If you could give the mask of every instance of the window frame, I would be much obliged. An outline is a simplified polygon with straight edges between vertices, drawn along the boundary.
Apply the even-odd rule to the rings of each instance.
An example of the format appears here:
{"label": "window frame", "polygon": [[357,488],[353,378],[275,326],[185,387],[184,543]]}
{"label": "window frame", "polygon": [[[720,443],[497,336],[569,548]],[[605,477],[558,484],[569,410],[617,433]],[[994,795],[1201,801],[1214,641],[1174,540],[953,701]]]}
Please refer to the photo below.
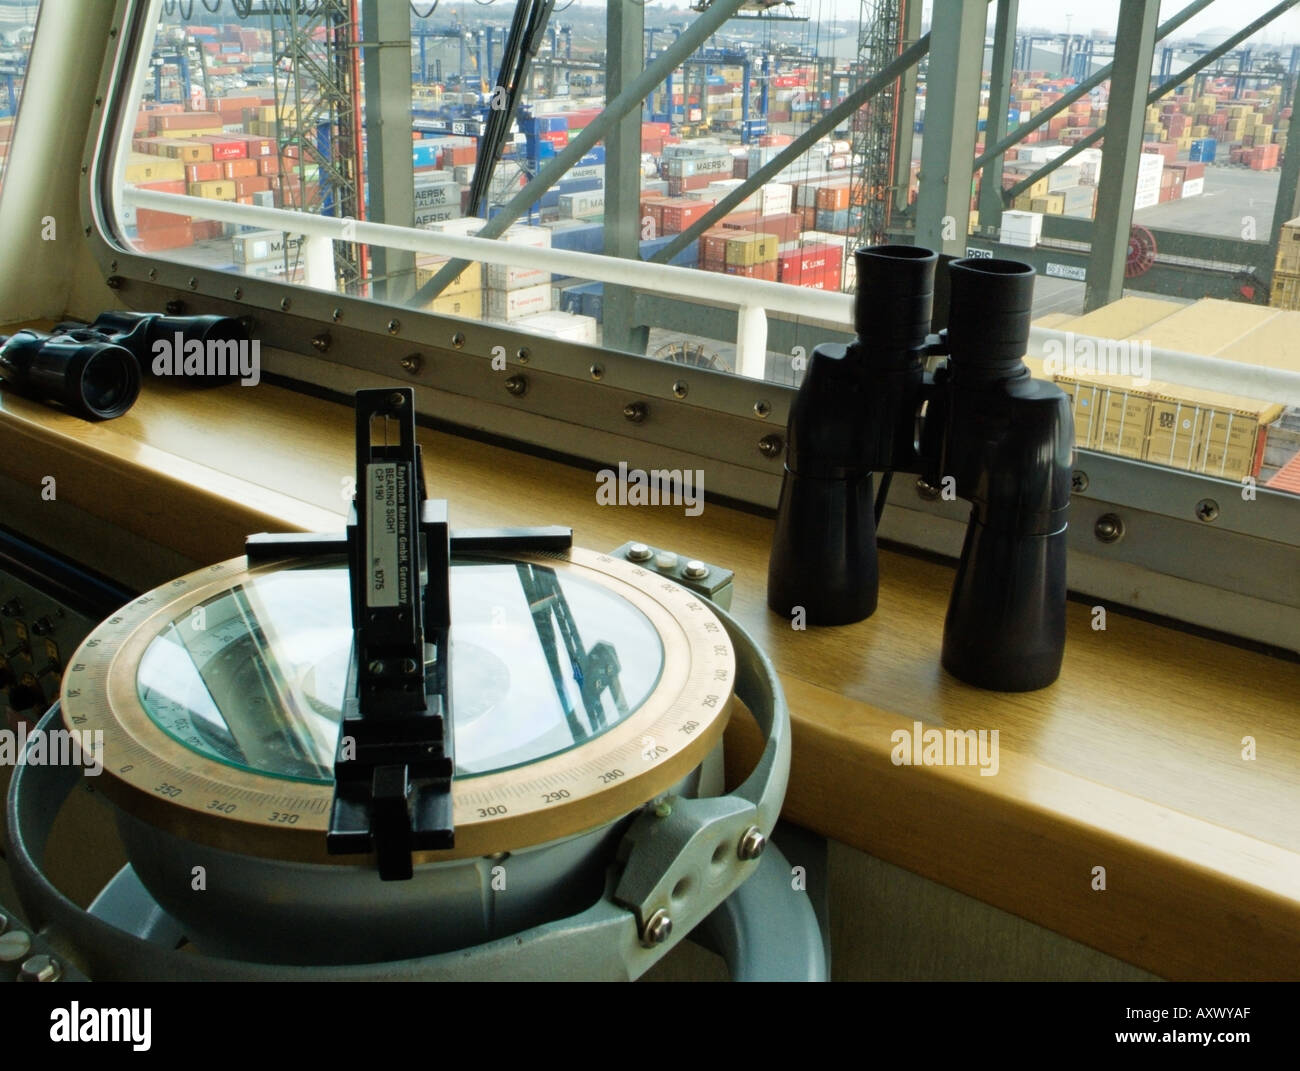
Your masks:
{"label": "window frame", "polygon": [[[194,266],[133,251],[117,235],[113,179],[118,155],[130,142],[140,76],[153,49],[150,17],[159,0],[115,0],[115,43],[106,50],[95,117],[83,153],[82,213],[87,242],[107,284],[128,307],[157,309],[178,301],[186,312],[255,317],[262,345],[264,374],[270,379],[337,396],[378,381],[414,386],[422,419],[596,469],[622,460],[635,467],[705,467],[707,497],[771,513],[779,496],[784,438],[794,387],[519,332],[507,326],[452,318],[400,306]],[[1300,497],[1259,487],[1254,502],[1241,501],[1239,483],[1078,449],[1075,468],[1087,474],[1087,487],[1075,494],[1070,540],[1070,589],[1289,651],[1300,650]],[[956,558],[968,506],[923,499],[909,480],[894,480],[881,538]],[[769,348],[848,340],[844,327],[771,318]],[[636,299],[676,315],[726,322],[738,313],[641,292]],[[1095,532],[1096,518],[1111,511],[1125,518],[1125,537],[1106,545]],[[1209,497],[1222,507],[1214,522],[1198,520],[1195,505]],[[647,419],[633,424],[623,411],[634,400],[647,405]],[[1225,576],[1223,563],[1253,560],[1261,568]],[[493,348],[506,347],[509,376],[492,369]],[[512,374],[527,378],[525,394],[511,394],[504,385]],[[423,361],[415,376],[404,372],[401,361],[417,352]],[[430,477],[436,487],[436,459],[431,459]]]}

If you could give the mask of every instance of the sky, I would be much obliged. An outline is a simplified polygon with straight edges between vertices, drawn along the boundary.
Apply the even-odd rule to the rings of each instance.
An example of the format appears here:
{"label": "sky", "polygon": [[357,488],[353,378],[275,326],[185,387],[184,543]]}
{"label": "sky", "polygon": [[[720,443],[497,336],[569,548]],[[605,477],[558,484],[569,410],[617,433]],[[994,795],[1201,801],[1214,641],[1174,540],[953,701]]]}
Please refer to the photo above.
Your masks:
{"label": "sky", "polygon": [[[1117,21],[1120,0],[1019,0],[1019,25],[1041,27],[1060,32],[1087,32],[1095,27],[1113,31]],[[1218,29],[1222,37],[1240,28],[1275,5],[1278,0],[1216,0],[1208,8],[1185,24],[1178,32],[1190,36]],[[862,5],[860,0],[795,0],[795,11],[812,16],[857,21]],[[1296,8],[1278,17],[1257,39],[1271,44],[1300,43],[1300,4]],[[1185,0],[1162,0],[1161,19],[1167,19],[1185,6]],[[682,7],[686,0],[649,0],[649,7]],[[927,16],[934,3],[954,3],[958,0],[924,0],[924,10]],[[576,0],[585,6],[604,6],[606,0]],[[996,4],[990,3],[990,20]]]}

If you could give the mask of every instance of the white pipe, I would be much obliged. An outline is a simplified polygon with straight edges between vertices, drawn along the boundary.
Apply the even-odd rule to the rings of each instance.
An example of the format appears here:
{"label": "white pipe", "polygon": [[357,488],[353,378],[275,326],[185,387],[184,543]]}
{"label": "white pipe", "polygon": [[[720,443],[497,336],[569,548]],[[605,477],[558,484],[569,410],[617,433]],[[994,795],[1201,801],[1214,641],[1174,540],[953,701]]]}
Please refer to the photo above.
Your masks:
{"label": "white pipe", "polygon": [[528,246],[364,221],[346,221],[332,217],[140,189],[132,187],[123,190],[125,199],[140,207],[292,233],[483,262],[538,269],[633,287],[692,300],[704,297],[716,302],[743,307],[754,306],[803,318],[851,325],[853,301],[849,295],[623,258]]}
{"label": "white pipe", "polygon": [[738,319],[736,372],[743,376],[762,380],[766,378],[766,361],[768,326],[765,311],[761,306],[749,305],[740,307]]}
{"label": "white pipe", "polygon": [[[1151,380],[1285,405],[1300,405],[1300,372],[1292,371],[1148,346],[1143,352],[1143,358],[1150,357],[1149,367],[1145,371]],[[1062,352],[1067,355],[1082,338],[1093,344],[1095,353],[1105,354],[1118,340],[1102,339],[1049,328],[1031,326],[1028,355],[1046,359],[1046,343],[1058,342]],[[1130,345],[1141,346],[1141,340],[1131,340]]]}
{"label": "white pipe", "polygon": [[306,236],[303,242],[304,280],[306,285],[312,288],[337,291],[337,284],[333,252],[333,243],[326,238],[319,236]]}

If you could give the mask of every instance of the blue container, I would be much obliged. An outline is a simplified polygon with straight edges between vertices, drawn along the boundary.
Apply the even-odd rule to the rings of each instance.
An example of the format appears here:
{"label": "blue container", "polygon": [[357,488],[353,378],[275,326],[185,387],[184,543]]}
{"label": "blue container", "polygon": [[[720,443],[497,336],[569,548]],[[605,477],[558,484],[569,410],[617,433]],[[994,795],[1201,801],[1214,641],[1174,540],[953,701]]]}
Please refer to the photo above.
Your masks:
{"label": "blue container", "polygon": [[1217,151],[1217,139],[1209,138],[1201,138],[1192,140],[1188,159],[1192,162],[1214,162]]}
{"label": "blue container", "polygon": [[604,224],[578,222],[575,226],[555,227],[551,229],[551,248],[588,253],[599,253],[603,251],[604,237]]}
{"label": "blue container", "polygon": [[582,157],[580,159],[577,166],[586,166],[605,163],[605,146],[602,144],[595,146]]}
{"label": "blue container", "polygon": [[823,231],[842,233],[847,231],[849,226],[849,209],[833,210],[818,209],[816,213],[816,229]]}
{"label": "blue container", "polygon": [[[698,266],[699,242],[691,242],[671,258],[669,265],[694,268]],[[669,235],[642,241],[639,247],[640,256],[643,261],[648,261],[657,253],[671,243],[678,236],[674,235]]]}
{"label": "blue container", "polygon": [[413,166],[418,167],[437,166],[439,153],[439,145],[433,141],[421,141],[412,143],[412,152]]}
{"label": "blue container", "polygon": [[590,282],[567,288],[561,294],[561,310],[593,317],[599,322],[603,319],[603,282]]}

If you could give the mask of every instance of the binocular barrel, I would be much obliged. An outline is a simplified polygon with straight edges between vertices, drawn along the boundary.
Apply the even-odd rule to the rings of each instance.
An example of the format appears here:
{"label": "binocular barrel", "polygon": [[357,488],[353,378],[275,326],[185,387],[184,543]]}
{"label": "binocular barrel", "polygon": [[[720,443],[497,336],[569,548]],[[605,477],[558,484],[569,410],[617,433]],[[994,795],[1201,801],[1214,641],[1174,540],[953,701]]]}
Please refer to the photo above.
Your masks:
{"label": "binocular barrel", "polygon": [[141,367],[132,352],[122,346],[96,339],[79,338],[73,335],[49,335],[24,329],[0,344],[0,376],[38,399],[55,401],[74,414],[89,420],[105,420],[121,416],[136,402],[141,386]]}
{"label": "binocular barrel", "polygon": [[[1033,267],[1009,260],[971,259],[949,261],[949,319],[943,336],[930,334],[938,256],[929,250],[904,245],[857,249],[858,287],[853,308],[857,339],[847,346],[816,346],[789,418],[787,457],[768,577],[769,608],[812,625],[841,625],[864,619],[876,609],[878,580],[872,473],[911,472],[956,488],[973,505],[944,632],[942,663],[955,677],[982,687],[1017,691],[1044,687],[1059,674],[1064,639],[1065,551],[1073,435],[1069,404],[1057,386],[1030,378],[1021,359],[1027,347],[1033,292]],[[925,357],[944,354],[947,364],[933,375],[924,372]]]}

